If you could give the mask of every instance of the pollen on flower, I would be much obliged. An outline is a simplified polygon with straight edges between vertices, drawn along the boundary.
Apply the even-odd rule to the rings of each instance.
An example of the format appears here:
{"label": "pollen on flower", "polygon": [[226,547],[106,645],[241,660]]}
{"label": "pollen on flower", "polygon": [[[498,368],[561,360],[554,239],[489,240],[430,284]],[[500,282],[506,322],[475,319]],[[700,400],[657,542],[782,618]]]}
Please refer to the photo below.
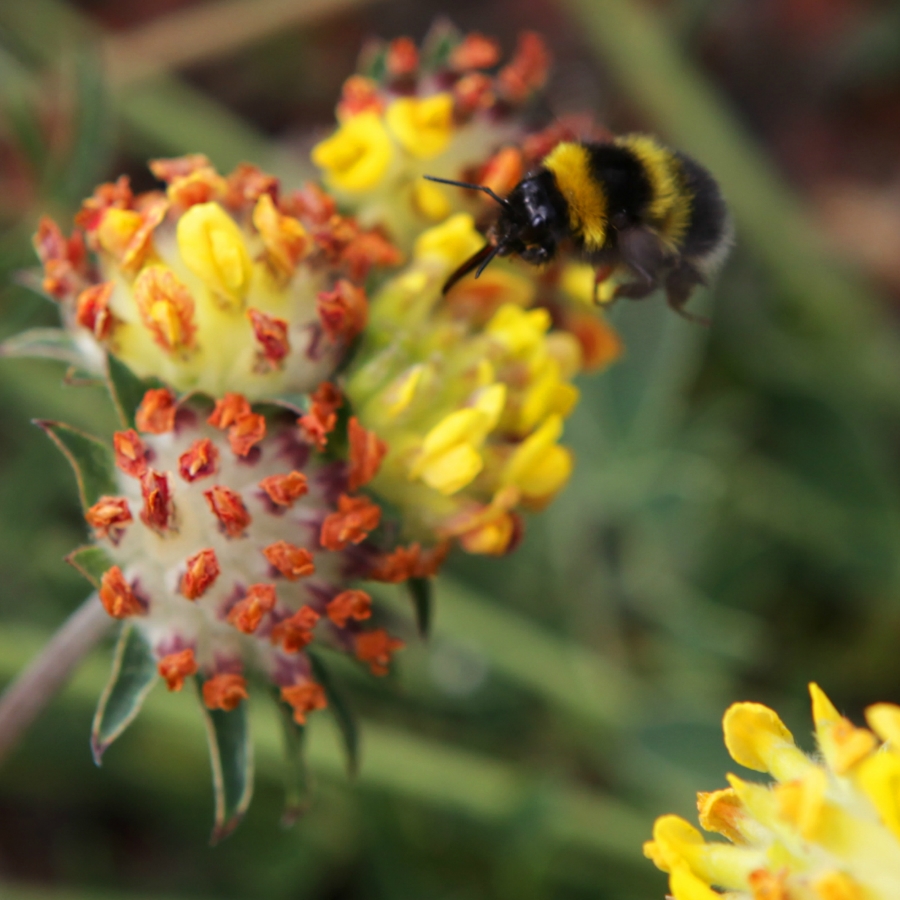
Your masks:
{"label": "pollen on flower", "polygon": [[307,715],[311,712],[327,708],[327,700],[323,688],[311,679],[297,684],[281,688],[281,699],[293,708],[293,717],[298,724],[305,725]]}
{"label": "pollen on flower", "polygon": [[341,340],[348,343],[365,329],[368,317],[368,303],[365,290],[344,279],[340,279],[333,290],[320,292],[317,299],[317,308],[321,324],[326,334],[334,341]]}
{"label": "pollen on flower", "polygon": [[193,601],[204,595],[220,575],[220,566],[215,551],[211,548],[205,548],[188,558],[186,562],[186,571],[181,577],[179,589],[181,594],[187,599]]}
{"label": "pollen on flower", "polygon": [[141,514],[141,519],[145,525],[162,534],[175,528],[175,509],[167,473],[158,472],[152,469],[147,469],[141,477],[141,490],[143,501],[143,508]]}
{"label": "pollen on flower", "polygon": [[203,702],[209,710],[216,710],[231,711],[237,708],[241,701],[248,699],[247,685],[244,677],[234,673],[219,673],[205,681],[202,688]]}
{"label": "pollen on flower", "polygon": [[279,506],[291,507],[297,499],[305,495],[308,491],[308,484],[306,476],[300,472],[294,470],[287,474],[279,474],[268,476],[259,482],[259,486],[266,494],[273,503]]}
{"label": "pollen on flower", "polygon": [[144,269],[136,279],[133,288],[134,301],[143,322],[158,345],[168,353],[189,350],[193,347],[196,328],[194,320],[194,300],[189,289],[171,270],[159,265],[152,265]]}
{"label": "pollen on flower", "polygon": [[288,618],[277,623],[272,629],[270,637],[273,644],[280,645],[286,653],[295,653],[304,649],[313,639],[313,629],[321,616],[311,607],[306,605]]}
{"label": "pollen on flower", "polygon": [[170,432],[174,429],[177,406],[176,396],[167,388],[149,389],[144,395],[135,415],[136,428],[143,433],[160,434]]}
{"label": "pollen on flower", "polygon": [[251,324],[257,341],[260,345],[262,358],[271,366],[278,366],[290,352],[290,345],[288,337],[288,324],[287,320],[268,315],[256,309],[250,308],[247,312],[247,316]]}
{"label": "pollen on flower", "polygon": [[114,286],[113,282],[103,282],[99,284],[90,286],[79,293],[76,302],[76,320],[78,324],[92,332],[98,340],[103,341],[110,337],[116,321],[109,307]]}
{"label": "pollen on flower", "polygon": [[146,447],[136,431],[129,429],[125,431],[116,431],[113,436],[113,444],[116,466],[127,475],[138,478],[142,476],[147,468]]}
{"label": "pollen on flower", "polygon": [[177,692],[183,688],[185,678],[195,675],[199,669],[192,647],[184,650],[166,655],[159,660],[157,668],[160,675],[166,682],[169,691]]}
{"label": "pollen on flower", "polygon": [[263,553],[267,561],[283,576],[291,581],[313,574],[315,570],[312,554],[305,548],[293,545],[284,540],[280,540],[263,548]]}
{"label": "pollen on flower", "polygon": [[377,676],[382,676],[388,673],[392,654],[405,646],[401,640],[393,638],[383,628],[370,631],[362,632],[355,635],[354,642],[356,656],[361,661],[368,664],[372,673]]}
{"label": "pollen on flower", "polygon": [[388,447],[385,441],[381,440],[375,432],[366,429],[361,425],[356,417],[351,417],[348,424],[348,436],[350,448],[350,463],[348,473],[348,487],[350,491],[356,491],[375,477],[387,452]]}
{"label": "pollen on flower", "polygon": [[219,452],[215,446],[209,438],[201,438],[194,441],[186,452],[179,457],[178,468],[181,477],[188,482],[192,482],[213,475],[218,471],[219,463]]}
{"label": "pollen on flower", "polygon": [[114,565],[102,576],[99,596],[102,604],[111,617],[120,619],[143,614],[146,610],[144,604],[135,593],[132,587],[126,580],[120,567]]}
{"label": "pollen on flower", "polygon": [[379,524],[381,517],[381,508],[365,497],[352,497],[344,493],[338,499],[338,511],[328,515],[321,526],[320,542],[323,547],[330,550],[344,550],[349,543],[357,544],[364,540]]}
{"label": "pollen on flower", "polygon": [[113,544],[117,544],[121,538],[125,528],[133,519],[127,500],[122,497],[103,496],[85,512],[85,517],[88,524],[94,531],[97,538],[109,538]]}
{"label": "pollen on flower", "polygon": [[230,538],[234,538],[242,536],[252,520],[251,516],[238,493],[222,485],[217,485],[204,493],[211,511],[219,521],[225,534]]}
{"label": "pollen on flower", "polygon": [[372,601],[370,595],[364,591],[356,589],[350,589],[341,592],[326,605],[326,613],[329,619],[340,628],[346,627],[348,620],[362,621],[370,618]]}
{"label": "pollen on flower", "polygon": [[230,611],[227,618],[228,622],[240,631],[246,634],[252,634],[259,626],[265,614],[274,609],[277,599],[275,587],[270,584],[253,584],[247,590],[246,594]]}

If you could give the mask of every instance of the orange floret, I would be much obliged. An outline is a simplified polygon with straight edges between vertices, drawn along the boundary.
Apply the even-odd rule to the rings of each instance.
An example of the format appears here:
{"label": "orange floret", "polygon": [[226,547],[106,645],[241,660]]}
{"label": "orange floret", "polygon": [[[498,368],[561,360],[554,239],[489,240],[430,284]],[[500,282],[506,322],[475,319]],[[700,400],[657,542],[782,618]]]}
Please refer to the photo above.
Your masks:
{"label": "orange floret", "polygon": [[310,680],[302,683],[281,688],[281,699],[294,709],[294,720],[301,725],[306,725],[306,717],[308,713],[326,708],[327,702],[324,690],[318,683]]}
{"label": "orange floret", "polygon": [[216,400],[214,410],[207,419],[208,423],[217,428],[224,430],[236,423],[242,418],[251,414],[251,408],[249,403],[243,395],[238,393],[226,393],[223,398]]}
{"label": "orange floret", "polygon": [[70,239],[65,238],[58,226],[51,218],[44,216],[40,220],[32,242],[44,269],[43,289],[48,294],[58,300],[69,297],[85,286],[87,272],[86,249],[80,232],[74,232]]}
{"label": "orange floret", "polygon": [[607,367],[622,355],[623,347],[621,339],[614,329],[598,316],[587,313],[570,312],[565,318],[564,326],[576,339],[581,347],[583,368],[587,371],[593,371]]}
{"label": "orange floret", "polygon": [[144,269],[133,284],[133,299],[142,320],[156,343],[169,353],[193,348],[196,325],[194,318],[194,301],[190,291],[173,272],[155,264]]}
{"label": "orange floret", "polygon": [[468,116],[480,108],[490,107],[495,101],[493,90],[493,79],[481,72],[470,72],[461,77],[453,87],[454,105],[458,114],[462,116]]}
{"label": "orange floret", "polygon": [[197,674],[198,668],[193,649],[188,648],[179,652],[168,654],[160,659],[157,666],[160,676],[166,681],[168,690],[176,692],[182,689],[185,678]]}
{"label": "orange floret", "polygon": [[348,489],[354,491],[368,483],[377,473],[388,449],[387,443],[379,438],[375,432],[366,430],[359,422],[356,417],[351,417],[348,426],[348,433],[350,456],[350,461],[348,475]]}
{"label": "orange floret", "polygon": [[[380,96],[378,84],[371,79],[360,75],[352,75],[343,82],[341,97],[337,105],[337,118],[341,120],[351,117],[365,111],[370,110],[378,114],[382,113],[385,106]],[[328,216],[323,217],[319,215],[312,217],[320,223],[324,221],[333,213],[333,208]]]}
{"label": "orange floret", "polygon": [[[402,253],[385,237],[377,231],[359,232],[352,238],[340,254],[340,260],[346,267],[348,273],[353,281],[363,281],[373,267],[389,267],[398,265],[403,259]],[[366,325],[364,320],[360,330]],[[367,317],[367,305],[365,311]]]}
{"label": "orange floret", "polygon": [[264,615],[273,609],[277,601],[275,586],[268,584],[253,584],[248,589],[246,594],[229,612],[227,621],[240,631],[246,634],[251,634],[256,631]]}
{"label": "orange floret", "polygon": [[278,276],[286,280],[293,275],[297,265],[309,249],[311,242],[307,233],[300,221],[292,216],[281,214],[270,194],[263,194],[259,199],[253,212],[253,222],[263,242],[269,267]]}
{"label": "orange floret", "polygon": [[178,179],[188,177],[199,170],[213,167],[207,155],[197,153],[171,158],[162,158],[149,161],[148,165],[154,176],[169,185]]}
{"label": "orange floret", "polygon": [[271,316],[250,307],[247,311],[247,316],[253,329],[255,337],[261,348],[261,355],[270,366],[278,366],[290,351],[290,345],[288,337],[288,321]]}
{"label": "orange floret", "polygon": [[120,619],[145,613],[145,607],[142,601],[137,597],[132,588],[126,580],[122,571],[119,566],[113,566],[102,576],[99,594],[101,602],[108,614],[114,618]]}
{"label": "orange floret", "polygon": [[105,183],[98,186],[91,197],[83,201],[80,211],[75,215],[75,223],[90,233],[96,230],[104,212],[109,208],[124,209],[132,209],[134,197],[128,176],[122,175],[113,183]]}
{"label": "orange floret", "polygon": [[283,540],[279,540],[263,549],[263,553],[268,562],[286,578],[292,581],[313,574],[315,570],[312,554],[307,549],[295,546]]}
{"label": "orange floret", "polygon": [[164,197],[153,194],[143,195],[144,203],[141,209],[125,210],[111,207],[101,213],[95,230],[91,233],[95,243],[114,258],[125,271],[133,275],[139,271],[144,263],[152,246],[152,236],[156,227],[164,220],[169,204]]}
{"label": "orange floret", "polygon": [[279,182],[277,178],[264,172],[255,165],[246,162],[238,164],[232,172],[226,178],[227,188],[226,205],[237,209],[248,204],[253,205],[265,194],[271,195],[273,199],[277,197],[279,186]]}
{"label": "orange floret", "polygon": [[329,382],[322,382],[311,397],[310,411],[298,420],[298,424],[305,439],[321,450],[325,448],[327,441],[327,436],[333,429],[337,421],[336,410],[343,404],[343,398],[339,389]]}
{"label": "orange floret", "polygon": [[113,282],[104,282],[84,289],[78,296],[76,303],[76,322],[91,331],[95,338],[102,341],[109,337],[115,324],[115,319],[109,308],[109,303],[114,287]]}
{"label": "orange floret", "polygon": [[545,84],[549,69],[550,55],[541,37],[536,32],[523,32],[519,37],[516,52],[510,63],[501,69],[497,77],[498,84],[504,96],[509,100],[516,103],[522,102],[534,91],[538,90]]}
{"label": "orange floret", "polygon": [[381,514],[381,508],[365,497],[351,497],[343,493],[338,499],[338,511],[327,516],[323,523],[320,534],[320,543],[326,549],[339,551],[345,549],[348,544],[357,544],[364,540],[368,534],[379,525]]}
{"label": "orange floret", "polygon": [[507,194],[521,181],[524,171],[524,163],[521,151],[517,148],[511,147],[505,147],[500,150],[484,165],[478,178],[478,183],[489,187],[494,191],[502,196]]}
{"label": "orange floret", "polygon": [[419,543],[415,543],[406,548],[398,547],[392,552],[381,557],[367,576],[373,580],[391,583],[398,583],[413,577],[418,578],[433,577],[438,571],[450,549],[450,543],[445,541],[423,552]]}
{"label": "orange floret", "polygon": [[270,637],[272,643],[281,646],[288,653],[298,652],[308,645],[313,639],[312,631],[321,616],[311,607],[306,605],[289,618],[280,622],[273,627]]}
{"label": "orange floret", "polygon": [[220,673],[204,682],[202,691],[204,703],[207,709],[229,711],[234,710],[242,700],[248,699],[247,684],[243,676],[231,673]]}
{"label": "orange floret", "polygon": [[358,659],[368,664],[372,673],[377,676],[382,676],[388,673],[391,658],[391,654],[405,646],[403,642],[390,636],[385,629],[377,629],[372,631],[362,632],[355,636],[355,652]]}
{"label": "orange floret", "polygon": [[499,45],[496,41],[476,32],[467,34],[464,38],[452,51],[449,58],[449,64],[451,68],[459,72],[474,69],[487,69],[493,67],[499,61],[501,53]]}
{"label": "orange floret", "polygon": [[174,429],[177,404],[175,395],[165,388],[147,390],[135,415],[136,426],[138,430],[145,433],[160,434],[169,432]]}
{"label": "orange floret", "polygon": [[333,623],[341,628],[345,627],[349,619],[362,621],[371,617],[371,596],[364,591],[356,589],[349,589],[338,594],[326,605],[326,613]]}
{"label": "orange floret", "polygon": [[238,419],[229,429],[228,438],[231,449],[237,456],[246,457],[254,446],[262,441],[266,434],[266,421],[264,415],[251,413]]}
{"label": "orange floret", "polygon": [[125,431],[116,431],[113,436],[113,446],[116,466],[125,474],[134,477],[141,477],[147,469],[146,447],[136,431],[129,429]]}
{"label": "orange floret", "polygon": [[149,527],[159,532],[175,529],[175,510],[167,473],[158,472],[152,469],[147,469],[141,477],[141,491],[144,502],[141,519]]}
{"label": "orange floret", "polygon": [[217,485],[204,493],[212,513],[216,516],[227,536],[232,538],[241,536],[251,522],[252,518],[238,493],[224,486]]}
{"label": "orange floret", "polygon": [[186,562],[186,570],[180,581],[179,591],[187,600],[195,600],[202,596],[213,585],[220,573],[220,566],[215,551],[211,548],[206,548],[188,558]]}
{"label": "orange floret", "polygon": [[179,472],[184,481],[191,482],[216,474],[219,464],[219,452],[210,439],[202,438],[194,441],[186,452],[179,457]]}
{"label": "orange floret", "polygon": [[293,471],[285,475],[274,475],[266,477],[259,482],[259,486],[275,504],[290,507],[298,499],[308,492],[308,483],[305,475],[297,471]]}
{"label": "orange floret", "polygon": [[408,37],[398,37],[390,42],[385,59],[385,66],[388,74],[393,78],[401,78],[414,75],[419,66],[419,57],[417,47],[413,40]]}
{"label": "orange floret", "polygon": [[356,286],[346,279],[340,279],[333,290],[319,293],[317,300],[317,308],[320,321],[325,332],[334,341],[342,340],[347,344],[365,329],[368,319],[368,301],[365,290],[361,287]]}
{"label": "orange floret", "polygon": [[94,531],[97,539],[109,538],[115,545],[124,531],[124,526],[133,521],[127,499],[120,497],[102,496],[85,514],[86,521]]}

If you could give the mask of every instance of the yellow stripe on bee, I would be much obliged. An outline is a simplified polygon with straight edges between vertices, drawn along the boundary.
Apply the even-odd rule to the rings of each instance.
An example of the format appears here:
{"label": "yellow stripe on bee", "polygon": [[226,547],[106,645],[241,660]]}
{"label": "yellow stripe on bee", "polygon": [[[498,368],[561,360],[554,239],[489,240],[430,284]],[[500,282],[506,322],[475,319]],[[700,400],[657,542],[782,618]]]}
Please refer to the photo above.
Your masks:
{"label": "yellow stripe on bee", "polygon": [[660,145],[650,136],[639,134],[630,134],[616,139],[616,145],[630,151],[642,165],[651,185],[652,199],[647,211],[647,216],[656,227],[663,238],[674,245],[680,244],[689,225],[692,202],[692,197],[685,187],[678,159],[670,150]]}
{"label": "yellow stripe on bee", "polygon": [[568,206],[570,227],[575,234],[581,237],[587,249],[599,249],[606,239],[607,213],[607,200],[604,188],[591,171],[589,150],[579,143],[564,142],[557,145],[543,161],[543,165],[554,174],[556,183]]}

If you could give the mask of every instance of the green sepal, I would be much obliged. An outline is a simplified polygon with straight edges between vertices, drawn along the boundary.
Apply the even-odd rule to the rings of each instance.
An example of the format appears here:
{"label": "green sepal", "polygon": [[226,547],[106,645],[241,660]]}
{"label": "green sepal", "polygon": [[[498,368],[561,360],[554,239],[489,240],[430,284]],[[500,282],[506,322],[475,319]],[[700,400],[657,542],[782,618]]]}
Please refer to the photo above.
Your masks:
{"label": "green sepal", "polygon": [[103,548],[95,545],[85,545],[73,551],[65,557],[65,561],[79,572],[82,576],[88,580],[95,589],[99,589],[103,574],[114,564]]}
{"label": "green sepal", "polygon": [[91,736],[91,748],[95,763],[99,766],[105,751],[114,740],[119,737],[138,714],[146,697],[158,680],[157,664],[152,649],[139,629],[127,621],[122,628],[115,652],[109,680],[102,694],[93,720]]}
{"label": "green sepal", "polygon": [[69,461],[75,473],[82,507],[86,511],[105,495],[115,495],[118,491],[114,476],[115,468],[113,456],[109,447],[96,438],[65,424],[46,420],[34,420],[34,424],[42,428],[60,449]]}
{"label": "green sepal", "polygon": [[232,711],[210,710],[202,703],[202,689],[205,679],[198,674],[196,680],[206,727],[212,772],[215,808],[214,826],[210,839],[211,846],[216,844],[231,834],[238,825],[249,806],[253,790],[253,749],[250,737],[248,705],[244,700]]}
{"label": "green sepal", "polygon": [[30,329],[15,335],[0,343],[0,357],[15,358],[40,358],[56,360],[73,365],[83,364],[83,356],[69,333],[63,329],[47,327]]}
{"label": "green sepal", "polygon": [[106,381],[113,404],[123,428],[135,428],[135,414],[147,390],[163,386],[161,381],[154,379],[141,380],[127,365],[111,354],[107,354],[107,372]]}
{"label": "green sepal", "polygon": [[433,582],[431,578],[412,577],[407,580],[406,585],[412,600],[419,634],[422,638],[426,638],[430,635],[433,613]]}
{"label": "green sepal", "polygon": [[421,68],[425,71],[432,71],[441,69],[447,66],[451,52],[463,39],[463,33],[446,18],[440,18],[432,24],[423,41],[420,54],[421,62]]}
{"label": "green sepal", "polygon": [[281,700],[278,689],[274,689],[273,693],[282,727],[285,758],[284,786],[285,790],[285,806],[281,821],[282,828],[292,827],[300,817],[308,811],[311,803],[311,779],[305,756],[305,748],[306,728],[295,721],[293,709]]}
{"label": "green sepal", "polygon": [[355,777],[359,769],[360,747],[359,730],[355,715],[342,694],[317,651],[307,648],[306,653],[310,660],[314,677],[325,691],[329,710],[335,719],[342,737],[346,755],[348,775]]}

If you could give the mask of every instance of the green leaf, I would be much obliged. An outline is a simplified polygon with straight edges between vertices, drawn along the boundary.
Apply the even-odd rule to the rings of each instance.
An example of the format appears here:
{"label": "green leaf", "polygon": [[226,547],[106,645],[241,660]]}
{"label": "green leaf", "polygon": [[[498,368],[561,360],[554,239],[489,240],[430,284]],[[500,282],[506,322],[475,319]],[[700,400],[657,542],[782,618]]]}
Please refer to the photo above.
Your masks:
{"label": "green leaf", "polygon": [[120,736],[138,714],[145,699],[158,679],[156,662],[152,649],[138,628],[127,622],[122,629],[115,653],[110,678],[101,696],[93,721],[91,737],[91,745],[94,761],[99,767],[104,752],[115,739]]}
{"label": "green leaf", "polygon": [[97,589],[99,589],[102,576],[113,564],[105,550],[98,546],[88,545],[75,549],[64,560],[71,565]]}
{"label": "green leaf", "polygon": [[407,580],[406,585],[413,602],[418,630],[421,637],[425,638],[429,636],[432,619],[433,605],[433,587],[431,578],[422,578],[414,577]]}
{"label": "green leaf", "polygon": [[337,722],[343,741],[347,758],[347,768],[349,776],[355,776],[359,768],[359,731],[355,715],[343,695],[337,688],[334,680],[317,652],[308,648],[306,652],[310,660],[315,679],[324,689],[328,703],[328,707]]}
{"label": "green leaf", "polygon": [[311,781],[305,755],[305,745],[306,729],[294,720],[292,708],[280,700],[277,689],[273,692],[282,727],[285,761],[285,807],[281,821],[282,827],[291,827],[310,807]]}
{"label": "green leaf", "polygon": [[[250,738],[248,708],[244,700],[233,711],[208,710],[201,702],[207,733],[212,770],[215,801],[215,817],[211,843],[215,845],[233,832],[240,822],[250,803],[253,789],[253,750]],[[202,698],[203,676],[197,676],[197,684]]]}
{"label": "green leaf", "polygon": [[84,361],[83,356],[69,333],[63,329],[47,327],[30,329],[15,335],[0,343],[0,357],[17,358],[43,358],[57,360],[73,365],[81,365]]}
{"label": "green leaf", "polygon": [[68,459],[75,473],[82,507],[86,511],[104,495],[115,495],[118,491],[114,475],[115,468],[112,453],[106,445],[94,437],[62,423],[44,420],[34,420],[35,424],[42,428]]}
{"label": "green leaf", "polygon": [[146,392],[150,388],[160,386],[160,382],[151,383],[138,378],[131,369],[112,354],[107,354],[107,384],[115,409],[124,429],[135,427],[135,414]]}

